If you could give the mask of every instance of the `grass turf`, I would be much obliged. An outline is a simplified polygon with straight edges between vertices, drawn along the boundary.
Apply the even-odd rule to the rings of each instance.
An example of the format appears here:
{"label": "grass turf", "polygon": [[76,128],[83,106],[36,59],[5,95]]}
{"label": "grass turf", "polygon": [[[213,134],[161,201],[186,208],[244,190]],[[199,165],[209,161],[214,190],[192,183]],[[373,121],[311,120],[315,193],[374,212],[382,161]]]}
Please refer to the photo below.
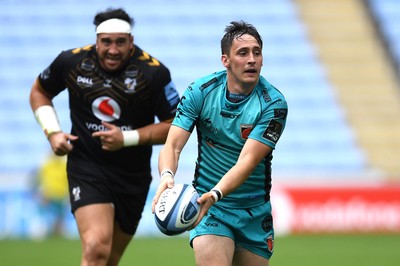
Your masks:
{"label": "grass turf", "polygon": [[[277,265],[292,266],[329,266],[333,265],[350,266],[400,266],[400,252],[398,251],[400,243],[400,235],[372,235],[302,235],[277,237],[275,241],[275,253],[271,260],[271,266]],[[33,266],[51,265],[66,266],[75,266],[80,264],[80,245],[79,240],[68,240],[61,238],[50,238],[41,241],[21,240],[0,240],[0,249],[1,265],[10,266],[28,265]],[[168,237],[164,238],[136,238],[128,248],[120,264],[122,266],[134,265],[153,266],[183,266],[194,265],[192,249],[189,247],[187,238],[181,237]]]}

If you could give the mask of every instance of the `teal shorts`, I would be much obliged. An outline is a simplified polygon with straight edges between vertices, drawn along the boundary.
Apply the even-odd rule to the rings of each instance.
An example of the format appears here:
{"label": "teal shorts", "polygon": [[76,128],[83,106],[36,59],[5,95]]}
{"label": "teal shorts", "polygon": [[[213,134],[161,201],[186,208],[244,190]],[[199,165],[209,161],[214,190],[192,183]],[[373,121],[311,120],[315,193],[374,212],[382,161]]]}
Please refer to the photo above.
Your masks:
{"label": "teal shorts", "polygon": [[190,231],[190,243],[192,246],[192,242],[195,237],[203,235],[215,235],[229,237],[234,241],[237,249],[243,248],[251,252],[268,259],[272,256],[274,244],[274,236],[272,212],[270,201],[268,201],[261,205],[252,208],[238,209],[226,208],[216,205],[212,206],[209,210],[207,214],[195,228]]}

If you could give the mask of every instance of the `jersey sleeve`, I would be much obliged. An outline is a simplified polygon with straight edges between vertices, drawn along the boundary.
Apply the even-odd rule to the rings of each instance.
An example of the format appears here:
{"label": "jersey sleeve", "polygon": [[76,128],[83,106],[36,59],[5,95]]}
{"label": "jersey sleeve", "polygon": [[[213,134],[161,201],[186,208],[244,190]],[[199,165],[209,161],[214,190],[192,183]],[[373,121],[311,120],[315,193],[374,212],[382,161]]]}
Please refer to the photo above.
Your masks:
{"label": "jersey sleeve", "polygon": [[192,132],[201,114],[208,96],[212,94],[212,91],[219,88],[221,84],[225,84],[225,75],[226,71],[219,71],[221,72],[216,72],[195,81],[191,84],[187,88],[181,98],[178,108],[176,116],[173,122],[173,125],[180,127],[190,132]]}
{"label": "jersey sleeve", "polygon": [[38,80],[41,87],[44,91],[53,96],[55,96],[66,88],[65,80],[64,76],[66,67],[66,63],[68,59],[68,51],[66,52],[64,51],[58,55],[52,63],[38,76]]}
{"label": "jersey sleeve", "polygon": [[260,119],[248,137],[257,140],[269,146],[274,149],[283,132],[284,128],[285,128],[288,110],[288,106],[286,101],[284,97],[280,96],[273,101],[264,109],[260,118]]}
{"label": "jersey sleeve", "polygon": [[180,127],[190,132],[192,132],[201,111],[202,104],[201,103],[202,96],[200,91],[193,82],[185,91],[181,98],[180,103],[179,103],[176,116],[172,124],[176,126]]}
{"label": "jersey sleeve", "polygon": [[175,115],[179,101],[179,95],[175,85],[171,78],[170,71],[165,66],[161,65],[157,75],[159,77],[155,79],[156,93],[155,102],[156,110],[155,112],[158,119],[161,121],[167,120],[173,118]]}

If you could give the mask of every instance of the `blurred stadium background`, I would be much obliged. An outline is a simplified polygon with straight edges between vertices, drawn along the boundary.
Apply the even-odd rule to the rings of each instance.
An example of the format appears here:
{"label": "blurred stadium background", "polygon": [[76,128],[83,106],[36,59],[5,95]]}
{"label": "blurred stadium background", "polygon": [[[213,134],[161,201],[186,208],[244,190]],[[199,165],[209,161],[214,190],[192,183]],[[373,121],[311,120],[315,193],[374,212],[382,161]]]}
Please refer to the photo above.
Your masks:
{"label": "blurred stadium background", "polygon": [[[0,9],[0,90],[2,95],[0,101],[0,238],[44,238],[52,220],[40,213],[34,186],[38,168],[46,161],[50,148],[29,107],[28,98],[31,85],[39,73],[63,50],[86,45],[95,42],[93,18],[96,13],[110,7],[122,7],[136,19],[134,30],[135,43],[168,66],[180,93],[196,78],[221,69],[219,43],[226,25],[233,20],[244,19],[257,27],[264,40],[264,60],[263,75],[284,93],[289,103],[289,113],[287,126],[274,154],[273,169],[273,202],[277,232],[281,234],[306,233],[331,233],[400,232],[400,42],[400,0],[258,0],[250,1],[228,0],[213,1],[175,0],[120,1],[90,0],[85,1],[35,0],[3,0]],[[143,236],[160,236],[150,211],[150,201],[157,183],[157,158],[159,147],[155,147],[152,161],[155,179],[138,233]],[[177,176],[177,182],[190,182],[196,153],[196,146],[193,137],[185,149]],[[70,130],[67,96],[64,92],[54,100],[63,129]],[[69,238],[78,236],[72,217],[67,208],[62,233]]]}

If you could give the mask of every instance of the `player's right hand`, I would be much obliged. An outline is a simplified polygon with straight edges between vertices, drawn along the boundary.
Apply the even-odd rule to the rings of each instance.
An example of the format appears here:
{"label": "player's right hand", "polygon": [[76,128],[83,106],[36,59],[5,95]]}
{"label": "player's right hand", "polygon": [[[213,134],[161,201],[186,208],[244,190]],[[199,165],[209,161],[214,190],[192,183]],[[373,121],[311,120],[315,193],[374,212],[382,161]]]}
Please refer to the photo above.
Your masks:
{"label": "player's right hand", "polygon": [[73,135],[62,132],[57,132],[52,134],[51,134],[48,139],[49,142],[53,151],[56,155],[61,156],[65,155],[71,152],[73,148],[73,146],[71,142],[78,140],[78,136]]}
{"label": "player's right hand", "polygon": [[164,175],[161,179],[161,180],[152,202],[152,213],[156,212],[155,211],[155,206],[158,201],[159,198],[163,191],[168,188],[172,188],[174,185],[174,178],[170,175]]}

